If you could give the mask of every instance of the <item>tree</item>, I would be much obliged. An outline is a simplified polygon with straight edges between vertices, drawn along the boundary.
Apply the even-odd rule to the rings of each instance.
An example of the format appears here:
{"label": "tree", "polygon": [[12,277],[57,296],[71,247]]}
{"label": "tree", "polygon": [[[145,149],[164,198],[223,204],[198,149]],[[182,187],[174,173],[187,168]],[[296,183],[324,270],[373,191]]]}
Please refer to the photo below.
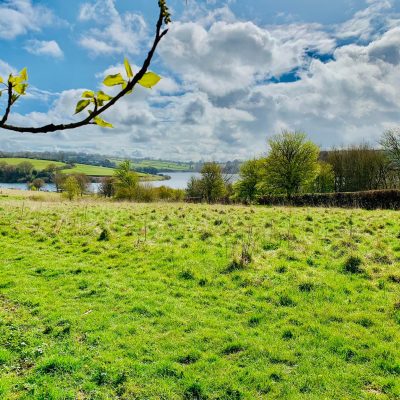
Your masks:
{"label": "tree", "polygon": [[89,191],[90,181],[87,175],[82,173],[75,173],[71,175],[74,176],[79,186],[80,195],[82,196],[87,192]]}
{"label": "tree", "polygon": [[18,172],[25,176],[30,176],[34,168],[34,166],[31,162],[27,161],[23,161],[16,166]]}
{"label": "tree", "polygon": [[251,203],[255,201],[258,193],[259,193],[259,183],[261,179],[262,172],[263,160],[258,159],[254,159],[246,162],[241,165],[239,173],[240,177],[239,181],[234,184],[234,197],[242,202]]}
{"label": "tree", "polygon": [[99,189],[99,194],[105,197],[109,197],[110,198],[114,196],[115,194],[115,187],[116,181],[114,177],[103,177],[100,182]]}
{"label": "tree", "polygon": [[156,26],[156,33],[151,47],[146,58],[143,63],[141,69],[134,75],[128,60],[125,57],[124,62],[126,74],[126,80],[120,73],[108,76],[104,79],[103,84],[110,87],[115,86],[121,86],[121,89],[117,95],[113,97],[101,91],[96,92],[90,91],[84,91],[82,95],[82,99],[77,102],[75,113],[76,115],[89,107],[88,116],[77,122],[62,124],[49,124],[38,127],[22,127],[7,124],[8,119],[12,108],[21,96],[24,96],[28,87],[28,73],[26,67],[16,75],[10,74],[6,81],[0,76],[0,83],[4,88],[0,90],[0,97],[4,91],[7,95],[7,104],[3,117],[0,117],[0,128],[17,132],[46,133],[62,130],[69,130],[93,124],[110,129],[112,125],[100,118],[100,115],[110,108],[123,97],[131,93],[137,84],[147,88],[151,88],[157,84],[161,78],[156,74],[148,71],[152,60],[159,43],[169,30],[163,27],[171,22],[170,14],[165,0],[159,0],[158,3],[160,11],[158,20]]}
{"label": "tree", "polygon": [[387,154],[394,167],[398,170],[400,170],[400,129],[390,129],[385,131],[380,141],[380,143]]}
{"label": "tree", "polygon": [[187,185],[186,192],[186,198],[191,201],[202,201],[203,199],[203,193],[202,182],[200,178],[195,178],[197,177],[192,176],[189,181]]}
{"label": "tree", "polygon": [[80,187],[76,177],[71,175],[66,178],[62,186],[63,192],[63,196],[67,198],[71,201],[75,198],[80,194]]}
{"label": "tree", "polygon": [[56,191],[58,192],[62,191],[62,187],[65,181],[66,177],[67,176],[61,173],[55,173],[52,178],[52,180],[56,187]]}
{"label": "tree", "polygon": [[134,200],[136,196],[139,183],[139,177],[137,173],[131,170],[131,164],[129,160],[126,160],[119,164],[115,172],[114,176],[116,179],[115,188],[116,186],[116,198],[123,199]]}
{"label": "tree", "polygon": [[318,174],[313,184],[312,191],[318,193],[329,193],[334,192],[335,188],[335,176],[332,165],[328,163],[323,161],[319,161],[318,166]]}
{"label": "tree", "polygon": [[44,180],[40,178],[35,178],[29,185],[29,189],[32,190],[41,190],[45,185],[45,184]]}
{"label": "tree", "polygon": [[265,183],[268,189],[274,193],[283,193],[289,198],[295,194],[300,192],[316,178],[318,171],[318,167],[319,147],[312,142],[307,140],[305,133],[283,131],[282,133],[269,139],[270,150],[265,162]]}
{"label": "tree", "polygon": [[201,171],[202,176],[201,181],[201,185],[203,197],[208,203],[213,203],[218,201],[222,199],[226,192],[225,183],[222,175],[222,171],[221,166],[214,162],[209,163],[205,163],[202,168]]}

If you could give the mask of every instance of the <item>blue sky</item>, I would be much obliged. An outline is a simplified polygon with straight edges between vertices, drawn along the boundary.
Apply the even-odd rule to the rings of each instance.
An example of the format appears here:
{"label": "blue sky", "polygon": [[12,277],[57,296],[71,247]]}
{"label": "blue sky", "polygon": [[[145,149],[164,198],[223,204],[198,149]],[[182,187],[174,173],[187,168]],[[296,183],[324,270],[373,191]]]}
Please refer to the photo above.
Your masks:
{"label": "blue sky", "polygon": [[[218,159],[249,158],[266,151],[266,137],[285,129],[306,131],[322,148],[365,140],[375,143],[383,130],[398,125],[400,97],[393,88],[400,85],[400,1],[390,0],[248,0],[244,1],[200,0],[169,0],[174,17],[169,33],[160,47],[152,68],[163,77],[159,87],[150,91],[140,89],[106,116],[116,127],[112,131],[91,127],[74,132],[35,136],[1,132],[0,150],[70,150],[177,159]],[[15,107],[11,121],[16,124],[38,125],[52,121],[69,121],[75,104],[82,90],[100,88],[103,74],[119,71],[125,54],[134,65],[140,65],[146,52],[157,14],[156,0],[0,0],[0,75],[28,66],[31,88],[30,94]]]}

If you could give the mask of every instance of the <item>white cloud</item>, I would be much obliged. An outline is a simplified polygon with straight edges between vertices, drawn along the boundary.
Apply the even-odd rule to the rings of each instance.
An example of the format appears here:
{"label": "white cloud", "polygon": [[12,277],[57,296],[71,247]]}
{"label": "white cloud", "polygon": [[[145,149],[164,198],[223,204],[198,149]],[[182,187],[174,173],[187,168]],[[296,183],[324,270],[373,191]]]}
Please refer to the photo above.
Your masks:
{"label": "white cloud", "polygon": [[215,96],[223,96],[235,91],[249,88],[258,81],[278,76],[304,66],[307,60],[306,51],[311,51],[326,53],[334,50],[335,41],[323,32],[320,25],[293,25],[270,28],[262,28],[252,22],[228,21],[213,21],[208,28],[201,22],[177,22],[172,24],[168,38],[161,44],[160,53],[162,58],[171,70],[179,73],[185,81],[193,83],[200,89]]}
{"label": "white cloud", "polygon": [[30,31],[40,31],[42,27],[49,25],[55,22],[56,18],[50,10],[44,6],[32,4],[31,0],[3,0],[0,5],[0,38],[9,40],[13,39]]}
{"label": "white cloud", "polygon": [[137,54],[143,42],[147,37],[147,26],[144,18],[140,15],[129,12],[120,14],[116,8],[114,0],[98,0],[93,3],[85,3],[81,6],[78,19],[83,22],[88,21],[94,22],[99,26],[90,29],[82,35],[79,41],[80,45],[88,50],[89,53],[94,56],[102,55],[121,54]]}
{"label": "white cloud", "polygon": [[63,58],[64,55],[63,52],[56,41],[53,40],[49,41],[31,40],[26,43],[25,49],[30,53],[36,55],[43,55],[50,56],[56,58]]}

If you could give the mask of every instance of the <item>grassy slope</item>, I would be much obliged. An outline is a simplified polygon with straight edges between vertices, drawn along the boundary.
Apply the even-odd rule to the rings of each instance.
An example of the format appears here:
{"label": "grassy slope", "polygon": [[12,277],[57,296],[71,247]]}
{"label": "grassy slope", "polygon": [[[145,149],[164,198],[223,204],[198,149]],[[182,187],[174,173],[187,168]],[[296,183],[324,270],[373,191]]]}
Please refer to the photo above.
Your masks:
{"label": "grassy slope", "polygon": [[24,158],[0,158],[0,162],[5,162],[8,164],[13,165],[17,165],[21,163],[22,162],[29,162],[33,164],[35,169],[38,170],[42,170],[46,168],[49,164],[54,164],[58,166],[62,166],[66,164],[63,163],[54,161],[44,160],[40,160]]}
{"label": "grassy slope", "polygon": [[[83,173],[90,176],[100,177],[103,176],[112,176],[114,172],[114,169],[105,167],[88,165],[82,164],[75,164],[75,167],[71,169],[66,169],[60,172],[69,174],[70,173]],[[31,162],[36,170],[42,170],[46,168],[49,164],[56,164],[57,166],[61,166],[65,165],[64,163],[45,160],[41,160],[22,158],[0,158],[0,162],[3,161],[7,163],[12,165],[16,165],[24,161]],[[159,180],[160,178],[156,176],[148,174],[140,174],[139,175],[142,179],[147,180]]]}
{"label": "grassy slope", "polygon": [[[166,170],[172,172],[178,172],[191,171],[189,167],[189,164],[180,164],[170,161],[148,160],[143,160],[139,162],[132,162],[132,166],[135,168],[151,167],[156,168],[160,170]],[[123,160],[117,159],[116,159],[111,160],[117,163],[121,162]]]}
{"label": "grassy slope", "polygon": [[[138,205],[103,203],[46,203],[0,197],[0,397],[8,399],[309,399],[394,399],[400,397],[400,336],[399,231],[398,213],[386,211],[305,210],[160,204]],[[251,226],[253,237],[253,262],[244,270],[226,270]],[[360,256],[365,273],[352,274],[342,272],[348,255]],[[110,229],[110,241],[98,241],[103,227]]]}

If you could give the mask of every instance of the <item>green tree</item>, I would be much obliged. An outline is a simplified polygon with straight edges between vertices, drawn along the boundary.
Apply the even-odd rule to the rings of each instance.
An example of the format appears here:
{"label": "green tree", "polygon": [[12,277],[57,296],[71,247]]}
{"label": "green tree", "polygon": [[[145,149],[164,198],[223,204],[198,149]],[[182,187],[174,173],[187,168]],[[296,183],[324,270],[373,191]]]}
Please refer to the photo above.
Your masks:
{"label": "green tree", "polygon": [[269,191],[273,193],[280,193],[284,194],[289,198],[295,194],[300,192],[312,182],[314,181],[318,173],[318,165],[319,149],[317,145],[307,139],[305,133],[284,131],[280,134],[274,136],[268,140],[270,150],[266,159],[265,170],[265,184]]}
{"label": "green tree", "polygon": [[222,199],[226,193],[225,183],[222,174],[222,170],[220,165],[214,162],[209,163],[205,163],[201,170],[202,179],[201,177],[201,185],[203,197],[208,203],[214,203]]}
{"label": "green tree", "polygon": [[71,201],[75,198],[80,194],[80,187],[76,177],[71,175],[66,178],[62,185],[63,195],[65,197]]}
{"label": "green tree", "polygon": [[30,190],[40,190],[45,186],[45,182],[44,180],[40,178],[36,178],[28,185]]}
{"label": "green tree", "polygon": [[197,200],[202,201],[203,199],[203,193],[202,182],[200,178],[195,178],[197,177],[192,176],[189,181],[187,185],[186,192],[186,197],[188,200],[197,201]]}
{"label": "green tree", "polygon": [[131,170],[131,164],[129,160],[127,160],[120,163],[115,172],[114,176],[116,180],[115,184],[116,192],[116,197],[120,199],[134,200],[137,196],[139,181],[139,177],[137,173]]}
{"label": "green tree", "polygon": [[318,174],[314,182],[312,190],[317,193],[330,193],[335,191],[335,176],[332,165],[328,163],[323,161],[319,161],[318,166]]}
{"label": "green tree", "polygon": [[259,159],[254,159],[243,163],[240,168],[240,173],[239,171],[240,179],[234,185],[234,198],[240,201],[248,203],[253,203],[256,199],[259,192],[259,183],[261,179],[262,174],[263,160]]}

